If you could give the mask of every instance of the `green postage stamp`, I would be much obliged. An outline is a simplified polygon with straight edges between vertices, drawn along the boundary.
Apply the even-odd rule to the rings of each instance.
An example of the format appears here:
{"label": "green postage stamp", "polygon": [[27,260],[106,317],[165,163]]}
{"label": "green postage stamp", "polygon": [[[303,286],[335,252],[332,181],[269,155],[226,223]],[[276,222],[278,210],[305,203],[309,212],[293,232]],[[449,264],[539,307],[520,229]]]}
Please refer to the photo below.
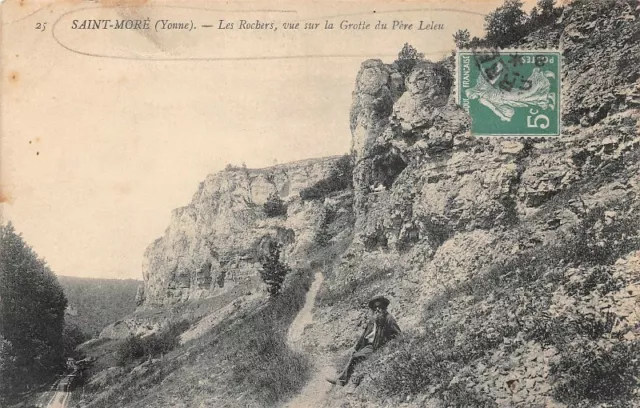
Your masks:
{"label": "green postage stamp", "polygon": [[458,104],[462,106],[472,119],[471,135],[480,136],[560,136],[561,56],[560,51],[538,50],[457,50],[457,92]]}

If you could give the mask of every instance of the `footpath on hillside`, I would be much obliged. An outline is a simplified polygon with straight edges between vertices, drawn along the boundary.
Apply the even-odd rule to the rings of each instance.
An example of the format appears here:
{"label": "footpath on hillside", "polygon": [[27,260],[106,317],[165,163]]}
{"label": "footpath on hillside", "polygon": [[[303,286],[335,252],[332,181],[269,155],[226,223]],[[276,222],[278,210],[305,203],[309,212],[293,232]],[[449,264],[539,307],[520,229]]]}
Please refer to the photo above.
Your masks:
{"label": "footpath on hillside", "polygon": [[[297,396],[285,405],[288,408],[298,408],[321,407],[332,385],[324,379],[335,375],[334,369],[329,362],[328,356],[319,353],[311,355],[315,370],[309,382]],[[302,335],[305,328],[309,325],[313,323],[313,310],[318,291],[324,279],[323,273],[319,270],[315,275],[314,280],[306,296],[304,305],[292,323],[287,334],[287,343],[289,347],[300,352],[304,352],[301,345]]]}

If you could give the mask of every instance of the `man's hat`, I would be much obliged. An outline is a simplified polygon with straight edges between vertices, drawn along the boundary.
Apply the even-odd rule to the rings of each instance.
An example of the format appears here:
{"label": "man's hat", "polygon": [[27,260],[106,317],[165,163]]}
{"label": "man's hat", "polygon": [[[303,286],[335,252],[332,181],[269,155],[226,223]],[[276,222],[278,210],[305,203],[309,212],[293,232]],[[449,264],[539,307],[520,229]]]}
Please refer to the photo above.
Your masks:
{"label": "man's hat", "polygon": [[381,304],[381,308],[386,309],[390,302],[386,297],[381,295],[377,295],[370,299],[368,303],[369,308],[373,309],[376,302],[382,303]]}

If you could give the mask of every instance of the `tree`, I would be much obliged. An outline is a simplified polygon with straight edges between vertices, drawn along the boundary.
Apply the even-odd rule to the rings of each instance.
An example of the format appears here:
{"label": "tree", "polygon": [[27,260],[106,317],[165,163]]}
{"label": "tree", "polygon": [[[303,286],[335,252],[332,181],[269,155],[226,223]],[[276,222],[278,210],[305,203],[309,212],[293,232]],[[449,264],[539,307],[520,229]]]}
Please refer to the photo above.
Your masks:
{"label": "tree", "polygon": [[530,14],[529,21],[529,26],[527,30],[528,32],[532,32],[540,28],[548,25],[553,23],[557,17],[556,13],[557,13],[559,9],[555,8],[555,0],[538,0],[537,4],[532,10]]}
{"label": "tree", "polygon": [[315,241],[319,246],[323,247],[327,246],[332,237],[329,231],[329,226],[332,221],[335,217],[335,212],[332,208],[324,207],[322,213],[319,226],[316,232]]}
{"label": "tree", "polygon": [[468,46],[470,42],[470,34],[468,30],[466,29],[462,29],[464,30],[457,30],[453,37],[457,48],[463,48],[468,47]]}
{"label": "tree", "polygon": [[537,7],[540,11],[540,16],[543,17],[553,16],[555,13],[555,0],[538,0],[537,5]]}
{"label": "tree", "polygon": [[72,323],[66,322],[63,331],[63,340],[64,356],[68,357],[76,355],[76,347],[82,343],[89,339],[89,336],[85,333],[76,325]]}
{"label": "tree", "polygon": [[275,241],[269,241],[267,247],[266,253],[261,256],[261,260],[262,268],[260,272],[260,276],[267,286],[267,290],[271,297],[275,297],[279,295],[286,276],[290,272],[290,268],[280,260],[281,248],[281,244]]}
{"label": "tree", "polygon": [[266,201],[263,206],[265,213],[268,217],[273,217],[282,216],[287,214],[287,207],[284,202],[275,191],[268,196]]}
{"label": "tree", "polygon": [[62,333],[64,324],[64,313],[67,303],[64,293],[55,276],[44,262],[23,240],[20,234],[16,233],[10,222],[5,226],[0,226],[0,349],[2,363],[0,367],[0,395],[9,398],[14,394],[47,379],[64,366]]}
{"label": "tree", "polygon": [[407,43],[405,43],[402,49],[398,55],[396,62],[399,71],[405,76],[409,74],[417,62],[424,59],[424,54],[417,51],[414,47]]}
{"label": "tree", "polygon": [[486,16],[485,21],[486,40],[491,44],[498,47],[504,47],[517,41],[523,37],[525,26],[528,20],[527,14],[522,9],[523,4],[521,0],[505,0],[504,4]]}

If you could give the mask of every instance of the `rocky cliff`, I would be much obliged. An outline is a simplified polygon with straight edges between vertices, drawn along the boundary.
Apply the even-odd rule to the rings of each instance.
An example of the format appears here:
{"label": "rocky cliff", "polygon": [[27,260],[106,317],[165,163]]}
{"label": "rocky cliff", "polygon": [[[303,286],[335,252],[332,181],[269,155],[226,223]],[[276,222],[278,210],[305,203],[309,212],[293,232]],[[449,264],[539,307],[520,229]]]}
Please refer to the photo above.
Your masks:
{"label": "rocky cliff", "polygon": [[[288,264],[304,263],[310,251],[326,245],[319,230],[331,231],[331,245],[341,250],[337,262],[324,268],[325,279],[319,290],[312,322],[301,335],[301,346],[321,364],[347,353],[364,326],[367,299],[378,292],[387,295],[404,334],[357,368],[354,377],[355,389],[334,388],[327,397],[310,396],[310,406],[410,406],[414,407],[483,406],[630,406],[637,401],[637,379],[640,369],[636,356],[640,349],[640,295],[637,284],[640,278],[640,131],[640,25],[638,11],[629,1],[590,2],[579,0],[566,7],[559,19],[513,45],[522,48],[557,48],[563,50],[562,79],[563,136],[556,138],[511,139],[469,137],[470,118],[453,100],[453,57],[439,62],[419,61],[409,70],[378,60],[365,61],[356,77],[351,116],[353,167],[353,200],[327,195],[303,202],[299,197],[300,190],[327,178],[336,158],[302,162],[259,170],[235,169],[207,177],[188,206],[175,211],[165,235],[150,246],[144,258],[144,305],[172,304],[213,294],[234,283],[257,275],[257,255],[265,238],[285,242]],[[286,217],[267,217],[261,204],[274,191],[288,203]],[[330,217],[341,212],[355,217]]]}
{"label": "rocky cliff", "polygon": [[[364,62],[357,76],[351,119],[354,152],[355,238],[338,267],[331,271],[320,293],[319,318],[309,330],[309,350],[348,349],[362,327],[362,307],[369,296],[381,292],[392,298],[391,309],[407,333],[402,340],[361,367],[355,394],[335,390],[326,406],[353,406],[552,406],[582,406],[629,397],[639,368],[628,362],[638,346],[640,314],[636,284],[638,277],[640,166],[640,68],[637,59],[640,54],[638,11],[628,2],[579,2],[567,7],[557,22],[515,44],[521,48],[549,47],[563,49],[563,137],[542,139],[472,138],[466,135],[470,119],[454,102],[451,76],[452,58],[436,63],[420,60],[408,74],[401,73],[397,65],[374,60]],[[606,377],[619,378],[614,387]]]}
{"label": "rocky cliff", "polygon": [[[138,294],[138,302],[147,306],[173,304],[187,300],[205,297],[236,283],[248,280],[258,275],[259,265],[258,258],[261,244],[267,239],[276,239],[285,246],[284,256],[292,267],[305,260],[303,256],[297,256],[311,241],[321,213],[322,203],[314,201],[302,201],[299,194],[301,190],[327,177],[337,158],[325,158],[297,162],[260,169],[232,168],[209,176],[201,183],[190,204],[172,211],[171,221],[163,236],[152,243],[145,252],[143,267],[144,287]],[[264,204],[272,193],[276,195],[286,204],[286,215],[269,217],[265,212]]]}

